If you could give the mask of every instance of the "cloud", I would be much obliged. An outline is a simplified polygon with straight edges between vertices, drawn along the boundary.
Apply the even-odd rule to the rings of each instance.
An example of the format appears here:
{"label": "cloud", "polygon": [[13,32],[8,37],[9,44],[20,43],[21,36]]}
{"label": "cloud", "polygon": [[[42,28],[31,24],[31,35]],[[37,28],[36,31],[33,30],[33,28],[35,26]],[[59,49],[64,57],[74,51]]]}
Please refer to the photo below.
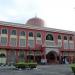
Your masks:
{"label": "cloud", "polygon": [[9,18],[2,15],[0,15],[0,21],[8,21],[9,19]]}
{"label": "cloud", "polygon": [[75,25],[75,20],[74,22],[75,18],[75,9],[73,9],[75,6],[75,1],[69,0],[0,0],[0,20],[3,19],[1,20],[5,20],[13,22],[24,23],[30,18],[35,16],[36,13],[38,17],[43,18],[46,22],[46,26],[48,27],[52,27],[61,28],[61,25],[64,25],[65,28],[63,29],[68,29],[68,25],[71,25],[73,27],[72,25]]}
{"label": "cloud", "polygon": [[14,17],[18,15],[18,11],[17,11],[14,9],[7,9],[6,13],[9,17],[10,16]]}

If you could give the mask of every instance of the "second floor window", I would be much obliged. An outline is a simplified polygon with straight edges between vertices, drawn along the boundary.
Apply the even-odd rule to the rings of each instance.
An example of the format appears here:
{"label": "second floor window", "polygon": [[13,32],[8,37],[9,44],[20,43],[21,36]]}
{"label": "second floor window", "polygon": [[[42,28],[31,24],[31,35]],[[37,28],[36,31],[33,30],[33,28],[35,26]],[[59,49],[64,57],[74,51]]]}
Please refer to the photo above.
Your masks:
{"label": "second floor window", "polygon": [[69,40],[72,40],[72,36],[71,37],[70,35]]}
{"label": "second floor window", "polygon": [[52,34],[48,34],[46,37],[46,40],[50,40],[53,41],[53,35]]}
{"label": "second floor window", "polygon": [[7,34],[7,29],[2,29],[2,34]]}
{"label": "second floor window", "polygon": [[20,36],[25,36],[25,32],[23,31],[21,31],[20,34]]}
{"label": "second floor window", "polygon": [[41,35],[40,33],[39,33],[37,33],[37,37],[39,37],[40,39]]}
{"label": "second floor window", "polygon": [[64,36],[64,40],[67,40],[67,36]]}
{"label": "second floor window", "polygon": [[11,33],[11,35],[16,35],[16,30],[12,30]]}
{"label": "second floor window", "polygon": [[58,35],[58,40],[61,40],[61,35]]}
{"label": "second floor window", "polygon": [[29,32],[29,37],[33,37],[33,32]]}

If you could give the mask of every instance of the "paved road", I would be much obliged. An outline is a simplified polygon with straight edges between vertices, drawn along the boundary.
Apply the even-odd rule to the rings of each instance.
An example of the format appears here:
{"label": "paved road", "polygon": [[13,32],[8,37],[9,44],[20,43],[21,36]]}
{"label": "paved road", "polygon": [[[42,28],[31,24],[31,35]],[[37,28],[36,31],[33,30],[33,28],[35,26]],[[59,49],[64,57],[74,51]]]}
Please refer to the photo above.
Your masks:
{"label": "paved road", "polygon": [[8,67],[1,67],[0,68],[0,75],[74,75],[72,72],[71,67],[70,69],[69,65],[46,65],[40,66],[40,65],[36,67],[38,68],[31,70],[12,70],[11,67],[10,68],[9,66],[7,70],[6,68]]}

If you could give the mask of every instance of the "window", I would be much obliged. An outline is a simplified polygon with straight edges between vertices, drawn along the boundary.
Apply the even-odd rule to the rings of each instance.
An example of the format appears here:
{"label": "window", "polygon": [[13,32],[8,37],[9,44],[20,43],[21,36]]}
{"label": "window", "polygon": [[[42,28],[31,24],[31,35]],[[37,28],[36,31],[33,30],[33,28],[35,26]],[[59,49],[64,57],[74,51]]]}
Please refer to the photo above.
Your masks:
{"label": "window", "polygon": [[21,36],[25,36],[25,32],[23,31],[21,31],[20,34]]}
{"label": "window", "polygon": [[28,40],[28,43],[29,47],[34,47],[34,40]]}
{"label": "window", "polygon": [[12,30],[11,35],[16,35],[16,30]]}
{"label": "window", "polygon": [[2,34],[7,34],[7,29],[2,29]]}
{"label": "window", "polygon": [[5,37],[1,37],[1,45],[6,46],[7,42],[7,38]]}
{"label": "window", "polygon": [[19,56],[21,59],[24,58],[24,51],[19,51]]}
{"label": "window", "polygon": [[24,52],[25,51],[19,51],[19,60],[20,62],[24,62],[25,61]]}
{"label": "window", "polygon": [[64,36],[64,40],[67,40],[67,36]]}
{"label": "window", "polygon": [[26,47],[26,40],[24,39],[20,39],[20,47]]}
{"label": "window", "polygon": [[52,34],[48,34],[46,37],[46,40],[52,40],[53,42],[53,35]]}
{"label": "window", "polygon": [[15,47],[17,44],[17,39],[15,38],[10,38],[10,46],[11,46]]}
{"label": "window", "polygon": [[39,33],[37,33],[37,37],[41,37],[41,34]]}
{"label": "window", "polygon": [[33,33],[31,32],[29,32],[29,37],[33,37]]}
{"label": "window", "polygon": [[0,57],[6,57],[4,53],[2,53],[1,52]]}
{"label": "window", "polygon": [[58,34],[58,39],[61,40],[61,36],[59,35]]}
{"label": "window", "polygon": [[70,35],[69,40],[72,40],[72,36],[71,37]]}

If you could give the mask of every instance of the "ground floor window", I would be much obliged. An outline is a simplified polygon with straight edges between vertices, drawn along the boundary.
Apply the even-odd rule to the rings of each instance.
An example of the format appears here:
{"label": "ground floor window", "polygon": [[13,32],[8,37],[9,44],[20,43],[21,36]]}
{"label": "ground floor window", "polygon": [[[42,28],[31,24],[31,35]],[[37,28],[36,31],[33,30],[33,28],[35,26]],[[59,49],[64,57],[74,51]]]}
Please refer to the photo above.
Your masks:
{"label": "ground floor window", "polygon": [[24,62],[25,60],[25,55],[24,51],[19,51],[19,57],[18,55],[19,61],[20,62]]}

